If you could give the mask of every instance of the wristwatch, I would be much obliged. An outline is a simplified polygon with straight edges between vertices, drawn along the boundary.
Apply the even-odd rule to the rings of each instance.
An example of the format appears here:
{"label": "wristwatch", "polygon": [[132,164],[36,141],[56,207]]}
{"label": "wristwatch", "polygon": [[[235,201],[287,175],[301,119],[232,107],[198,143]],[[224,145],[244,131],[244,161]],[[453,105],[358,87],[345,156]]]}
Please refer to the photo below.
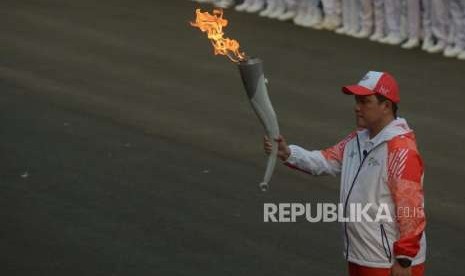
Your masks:
{"label": "wristwatch", "polygon": [[397,258],[397,261],[401,267],[406,268],[411,266],[412,261],[406,258]]}

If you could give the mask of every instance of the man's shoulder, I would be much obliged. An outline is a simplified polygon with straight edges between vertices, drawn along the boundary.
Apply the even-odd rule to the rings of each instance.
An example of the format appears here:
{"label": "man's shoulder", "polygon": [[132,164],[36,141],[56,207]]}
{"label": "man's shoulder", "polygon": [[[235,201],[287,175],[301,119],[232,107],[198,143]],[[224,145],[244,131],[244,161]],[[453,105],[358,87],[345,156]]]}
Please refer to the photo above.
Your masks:
{"label": "man's shoulder", "polygon": [[344,149],[349,142],[356,139],[357,135],[357,130],[354,130],[347,135],[341,140],[337,143],[337,147],[338,147],[342,150]]}
{"label": "man's shoulder", "polygon": [[387,142],[388,146],[388,158],[387,167],[389,179],[401,179],[408,180],[419,183],[422,181],[423,169],[424,167],[422,158],[418,151],[414,133],[413,132],[409,132],[394,137]]}
{"label": "man's shoulder", "polygon": [[413,151],[418,154],[418,150],[415,135],[413,131],[403,134],[397,135],[390,139],[387,143],[388,147],[388,151],[391,153],[400,150],[406,150]]}

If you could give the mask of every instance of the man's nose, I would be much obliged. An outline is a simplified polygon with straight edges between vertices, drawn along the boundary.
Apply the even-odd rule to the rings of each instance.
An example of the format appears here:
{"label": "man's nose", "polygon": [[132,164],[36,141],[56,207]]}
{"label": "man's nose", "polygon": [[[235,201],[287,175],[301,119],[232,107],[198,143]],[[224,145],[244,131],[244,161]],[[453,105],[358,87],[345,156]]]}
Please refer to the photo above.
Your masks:
{"label": "man's nose", "polygon": [[360,110],[360,106],[357,102],[354,106],[354,110],[355,112],[359,112]]}

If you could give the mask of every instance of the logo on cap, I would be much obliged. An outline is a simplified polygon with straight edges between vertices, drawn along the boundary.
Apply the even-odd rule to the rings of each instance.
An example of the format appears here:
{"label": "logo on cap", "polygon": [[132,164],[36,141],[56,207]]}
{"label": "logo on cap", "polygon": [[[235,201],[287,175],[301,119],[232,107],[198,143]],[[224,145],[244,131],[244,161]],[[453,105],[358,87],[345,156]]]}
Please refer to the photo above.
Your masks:
{"label": "logo on cap", "polygon": [[378,91],[380,94],[387,95],[390,93],[390,89],[386,87],[383,85],[379,88],[379,91]]}

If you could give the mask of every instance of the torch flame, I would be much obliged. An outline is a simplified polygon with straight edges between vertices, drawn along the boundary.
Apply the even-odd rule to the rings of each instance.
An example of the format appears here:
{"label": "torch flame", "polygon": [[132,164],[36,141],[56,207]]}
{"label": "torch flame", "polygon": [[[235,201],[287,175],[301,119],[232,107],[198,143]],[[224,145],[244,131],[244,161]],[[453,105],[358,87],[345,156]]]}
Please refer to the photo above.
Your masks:
{"label": "torch flame", "polygon": [[195,22],[190,22],[191,26],[199,28],[202,32],[206,32],[214,48],[214,55],[226,55],[230,60],[237,63],[246,59],[245,53],[239,51],[240,44],[236,40],[222,37],[224,34],[222,28],[227,26],[229,20],[223,19],[223,11],[220,9],[214,9],[212,14],[207,12],[203,12],[202,13],[200,9],[196,9],[196,17]]}

